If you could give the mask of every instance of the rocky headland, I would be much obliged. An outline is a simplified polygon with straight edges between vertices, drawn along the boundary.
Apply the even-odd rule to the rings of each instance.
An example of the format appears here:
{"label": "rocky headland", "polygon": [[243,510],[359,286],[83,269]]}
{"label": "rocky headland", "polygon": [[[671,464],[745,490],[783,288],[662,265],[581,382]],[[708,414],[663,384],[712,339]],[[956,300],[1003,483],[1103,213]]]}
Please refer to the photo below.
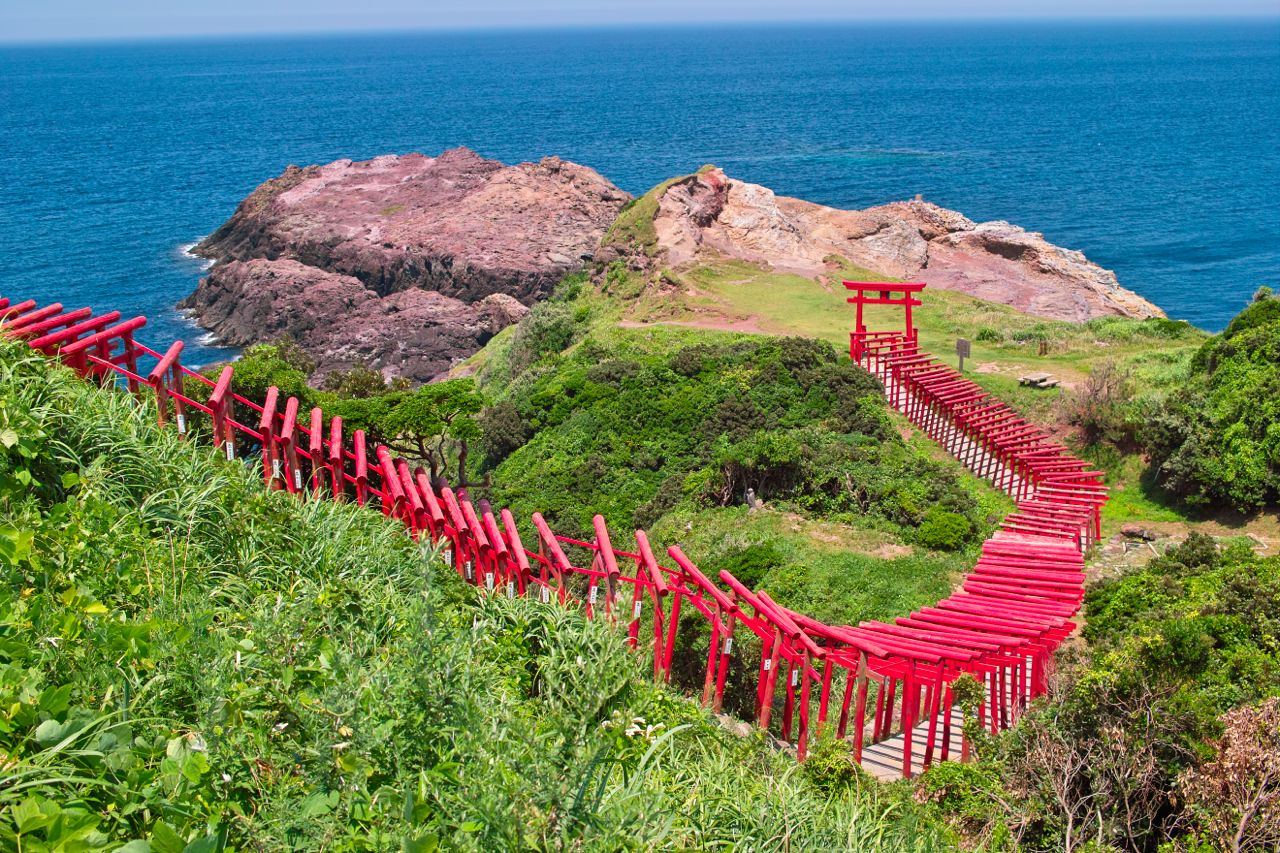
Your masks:
{"label": "rocky headland", "polygon": [[732,179],[716,168],[709,168],[671,184],[661,193],[653,223],[657,250],[665,264],[679,266],[724,256],[817,279],[830,271],[833,259],[842,259],[891,277],[924,279],[930,287],[960,291],[1041,317],[1078,322],[1110,314],[1138,318],[1165,316],[1157,306],[1121,286],[1113,273],[1088,260],[1082,253],[1051,244],[1041,235],[1002,221],[976,223],[961,214],[918,199],[859,210],[842,210],[778,195],[766,187]]}
{"label": "rocky headland", "polygon": [[418,154],[382,156],[362,163],[343,159],[323,166],[294,167],[259,187],[239,205],[232,217],[192,251],[216,263],[182,307],[226,344],[239,345],[274,340],[287,332],[317,359],[319,375],[361,362],[392,375],[426,382],[475,350],[592,257],[608,226],[630,197],[592,169],[555,158],[509,166],[459,147],[432,158]]}
{"label": "rocky headland", "polygon": [[777,195],[766,187],[735,180],[713,166],[663,185],[629,207],[630,196],[590,168],[554,158],[508,166],[459,147],[434,157],[412,154],[289,169],[248,195],[228,221],[193,250],[216,263],[182,306],[227,344],[246,345],[291,336],[317,360],[319,376],[360,363],[415,382],[431,381],[514,322],[568,273],[622,259],[634,266],[677,269],[728,258],[821,280],[847,262],[894,278],[924,278],[931,287],[957,290],[1046,318],[1080,321],[1109,314],[1140,318],[1164,315],[1158,307],[1120,286],[1115,276],[1082,255],[1004,221],[976,223],[961,214],[918,199],[859,210],[844,210]]}

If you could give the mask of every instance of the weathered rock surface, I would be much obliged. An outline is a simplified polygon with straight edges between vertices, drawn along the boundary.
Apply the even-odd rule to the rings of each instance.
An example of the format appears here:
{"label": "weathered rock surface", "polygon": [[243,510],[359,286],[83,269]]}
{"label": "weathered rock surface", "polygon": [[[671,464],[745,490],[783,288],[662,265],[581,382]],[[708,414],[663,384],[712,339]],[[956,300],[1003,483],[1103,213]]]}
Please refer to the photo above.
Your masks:
{"label": "weathered rock surface", "polygon": [[419,154],[389,155],[362,162],[339,160],[324,166],[293,167],[257,188],[225,224],[194,248],[194,253],[218,262],[183,306],[227,343],[241,345],[272,340],[287,332],[300,341],[327,371],[363,360],[387,374],[425,382],[474,351],[531,303],[545,296],[563,276],[582,267],[629,196],[593,170],[555,157],[509,167],[460,147],[430,158]]}
{"label": "weathered rock surface", "polygon": [[545,295],[562,276],[583,265],[629,196],[590,168],[549,157],[536,164],[505,165],[460,147],[430,158],[420,154],[388,155],[361,162],[339,160],[324,166],[290,167],[282,176],[264,183],[242,202],[231,219],[196,247],[194,253],[216,261],[291,258],[313,267],[354,276],[380,296],[413,287],[430,289],[471,302],[500,291],[528,303]]}
{"label": "weathered rock surface", "polygon": [[423,382],[448,370],[459,354],[468,354],[481,348],[495,333],[519,320],[529,309],[507,294],[492,294],[472,304],[433,291],[411,288],[381,298],[356,278],[311,267],[294,260],[254,259],[224,263],[214,268],[200,286],[201,322],[225,343],[239,346],[291,337],[317,359],[316,378],[361,362],[386,374]]}
{"label": "weathered rock surface", "polygon": [[1121,286],[1113,273],[1089,261],[1082,253],[1052,245],[1040,235],[1002,221],[976,223],[956,212],[920,200],[894,203],[864,210],[841,210],[775,194],[768,188],[731,179],[714,168],[675,183],[662,196],[654,223],[660,249],[666,252],[668,262],[677,265],[705,257],[731,257],[814,278],[828,273],[833,255],[893,277],[925,279],[931,287],[956,290],[1047,318],[1081,321],[1100,316],[1164,317],[1159,307]]}
{"label": "weathered rock surface", "polygon": [[[626,246],[599,243],[630,197],[590,168],[551,158],[509,167],[460,147],[433,157],[411,154],[288,169],[247,196],[226,223],[194,250],[217,263],[182,306],[229,345],[245,345],[291,335],[317,359],[320,374],[364,362],[388,375],[429,382],[516,320],[568,272],[623,256],[649,263]],[[1120,286],[1114,275],[1083,256],[1006,222],[975,223],[961,214],[917,199],[861,210],[841,210],[783,196],[709,168],[665,188],[653,224],[662,263],[678,266],[727,256],[814,278],[829,276],[843,260],[895,277],[925,279],[931,286],[957,290],[1045,317],[1077,321],[1105,315],[1164,316],[1158,307]]]}

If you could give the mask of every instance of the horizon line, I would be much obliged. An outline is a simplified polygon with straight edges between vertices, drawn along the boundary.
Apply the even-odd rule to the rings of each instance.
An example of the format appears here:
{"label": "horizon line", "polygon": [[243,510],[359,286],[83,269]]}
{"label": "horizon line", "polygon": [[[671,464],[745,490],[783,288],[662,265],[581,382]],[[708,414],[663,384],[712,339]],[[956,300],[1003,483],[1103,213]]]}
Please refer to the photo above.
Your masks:
{"label": "horizon line", "polygon": [[179,42],[199,43],[267,40],[386,36],[493,34],[553,32],[593,32],[723,28],[756,28],[769,27],[800,28],[820,26],[906,26],[941,25],[952,26],[1010,24],[1151,24],[1280,22],[1280,12],[1217,14],[1194,13],[1178,14],[1094,16],[1057,15],[1033,16],[961,16],[828,18],[683,21],[600,22],[503,25],[466,24],[397,28],[385,27],[344,27],[283,30],[159,33],[155,34],[21,38],[14,40],[0,39],[0,48],[147,44]]}

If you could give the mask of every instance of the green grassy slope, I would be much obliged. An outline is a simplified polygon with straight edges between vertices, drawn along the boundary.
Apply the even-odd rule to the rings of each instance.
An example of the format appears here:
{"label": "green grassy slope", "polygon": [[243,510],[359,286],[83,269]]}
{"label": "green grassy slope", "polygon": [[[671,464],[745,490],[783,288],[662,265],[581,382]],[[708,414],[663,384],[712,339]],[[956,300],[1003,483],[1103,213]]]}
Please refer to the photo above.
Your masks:
{"label": "green grassy slope", "polygon": [[898,792],[860,786],[836,753],[805,771],[755,738],[732,737],[685,699],[650,685],[639,659],[625,649],[619,633],[557,608],[480,596],[377,512],[265,492],[254,470],[155,428],[150,407],[88,385],[15,346],[3,344],[0,358],[0,847],[28,851],[400,850],[465,849],[943,849],[943,839]]}

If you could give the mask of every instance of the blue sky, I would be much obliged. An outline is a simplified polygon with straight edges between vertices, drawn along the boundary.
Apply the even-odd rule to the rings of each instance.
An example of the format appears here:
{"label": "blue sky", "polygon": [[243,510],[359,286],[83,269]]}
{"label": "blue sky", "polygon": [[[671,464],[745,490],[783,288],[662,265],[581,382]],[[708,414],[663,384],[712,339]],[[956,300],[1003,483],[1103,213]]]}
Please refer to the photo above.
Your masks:
{"label": "blue sky", "polygon": [[824,21],[1100,18],[1158,18],[1208,16],[1280,16],[1280,0],[1019,0],[983,0],[965,3],[948,0],[790,0],[781,3],[762,0],[644,0],[622,3],[605,0],[551,0],[539,4],[520,0],[467,0],[463,2],[416,2],[401,0],[207,0],[198,4],[175,0],[0,0],[0,42],[136,38],[194,35],[225,35],[501,27],[596,26],[678,23]]}

